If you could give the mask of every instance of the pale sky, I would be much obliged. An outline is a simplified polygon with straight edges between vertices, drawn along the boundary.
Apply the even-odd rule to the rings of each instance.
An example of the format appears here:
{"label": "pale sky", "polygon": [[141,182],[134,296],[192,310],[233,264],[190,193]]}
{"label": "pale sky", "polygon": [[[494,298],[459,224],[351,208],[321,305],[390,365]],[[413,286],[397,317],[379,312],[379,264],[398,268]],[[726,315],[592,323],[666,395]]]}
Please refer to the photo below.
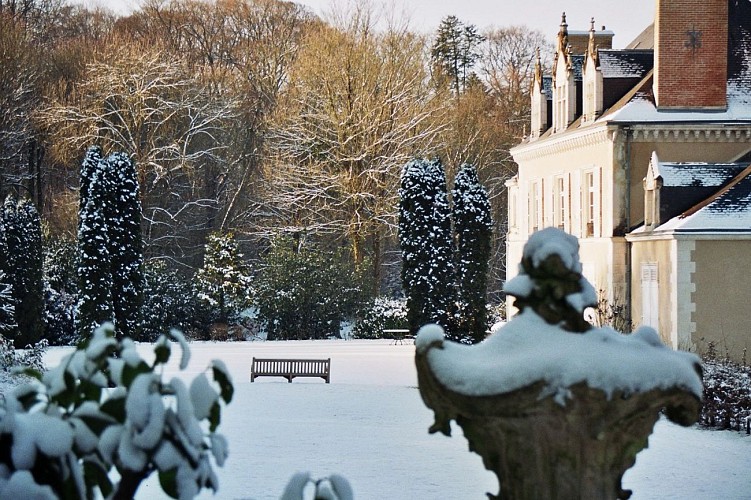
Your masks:
{"label": "pale sky", "polygon": [[[625,46],[653,21],[656,0],[537,0],[533,1],[501,0],[370,0],[373,6],[395,5],[395,12],[408,14],[412,25],[417,31],[434,32],[443,17],[453,14],[466,24],[473,24],[482,29],[492,25],[500,27],[515,25],[524,25],[542,31],[552,42],[558,29],[563,10],[567,13],[567,20],[570,30],[589,30],[590,18],[594,17],[597,30],[604,26],[615,33],[614,47],[621,48]],[[99,3],[119,12],[126,12],[138,5],[138,0],[71,0],[80,3]],[[319,15],[325,15],[333,5],[347,5],[347,0],[300,0],[296,2],[306,5]]]}

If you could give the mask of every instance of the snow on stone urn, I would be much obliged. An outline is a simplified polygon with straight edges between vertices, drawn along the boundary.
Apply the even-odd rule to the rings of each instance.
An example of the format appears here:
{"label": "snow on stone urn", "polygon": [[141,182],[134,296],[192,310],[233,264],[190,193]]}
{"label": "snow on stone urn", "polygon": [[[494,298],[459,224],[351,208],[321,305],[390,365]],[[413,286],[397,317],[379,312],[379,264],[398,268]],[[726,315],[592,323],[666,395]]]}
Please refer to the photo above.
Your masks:
{"label": "snow on stone urn", "polygon": [[481,343],[469,347],[445,340],[440,326],[426,324],[417,335],[416,360],[420,393],[426,405],[434,411],[435,421],[429,431],[451,435],[451,419],[460,424],[472,450],[482,456],[485,467],[499,476],[500,496],[488,496],[505,500],[526,499],[626,499],[632,494],[622,488],[623,473],[635,463],[636,454],[645,447],[662,409],[670,420],[682,425],[690,425],[698,420],[702,391],[699,358],[689,353],[673,351],[663,345],[654,329],[645,326],[626,336],[608,327],[594,328],[583,319],[584,309],[597,303],[596,293],[581,273],[577,239],[555,228],[534,233],[526,244],[518,276],[506,283],[505,292],[515,297],[519,314]]}

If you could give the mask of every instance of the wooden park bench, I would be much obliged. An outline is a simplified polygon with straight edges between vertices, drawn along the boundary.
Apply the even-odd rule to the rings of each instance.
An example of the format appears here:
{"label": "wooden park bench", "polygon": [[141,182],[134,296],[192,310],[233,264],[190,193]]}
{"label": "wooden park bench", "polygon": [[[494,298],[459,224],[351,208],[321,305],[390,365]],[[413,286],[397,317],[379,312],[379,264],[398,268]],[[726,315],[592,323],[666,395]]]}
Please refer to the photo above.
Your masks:
{"label": "wooden park bench", "polygon": [[414,341],[414,337],[409,335],[410,330],[406,329],[384,329],[383,331],[386,338],[392,338],[392,344],[395,345],[398,343],[403,344],[405,340],[410,340]]}
{"label": "wooden park bench", "polygon": [[251,382],[254,382],[255,378],[263,376],[278,376],[287,378],[290,384],[295,377],[319,377],[325,380],[326,383],[330,383],[330,358],[326,359],[262,359],[253,357],[251,371]]}

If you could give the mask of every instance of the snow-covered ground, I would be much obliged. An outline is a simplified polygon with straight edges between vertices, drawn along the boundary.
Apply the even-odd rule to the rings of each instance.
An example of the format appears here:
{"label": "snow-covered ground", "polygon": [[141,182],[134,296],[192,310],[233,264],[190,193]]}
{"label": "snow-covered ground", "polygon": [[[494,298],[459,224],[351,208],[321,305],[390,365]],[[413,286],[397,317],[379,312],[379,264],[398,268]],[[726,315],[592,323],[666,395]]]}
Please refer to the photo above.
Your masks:
{"label": "snow-covered ground", "polygon": [[[294,472],[309,471],[316,478],[339,472],[351,481],[356,499],[482,499],[487,491],[497,493],[498,485],[493,474],[484,470],[479,456],[467,451],[467,444],[458,426],[452,438],[427,433],[433,414],[422,404],[417,387],[413,345],[392,345],[387,341],[306,341],[290,342],[192,343],[190,368],[181,374],[188,380],[207,367],[211,359],[222,358],[234,378],[235,398],[224,412],[220,429],[230,441],[230,456],[224,468],[217,468],[221,485],[215,499],[277,499]],[[662,499],[700,500],[704,499],[747,500],[751,497],[751,438],[735,433],[687,429],[660,420],[647,450],[639,454],[636,465],[624,477],[624,487],[634,490],[633,500]],[[331,385],[319,379],[297,379],[291,384],[280,378],[261,378],[249,383],[249,367],[253,356],[331,358]],[[139,489],[138,499],[164,498],[155,475]],[[53,366],[70,349],[52,348],[46,355],[47,366]],[[165,375],[169,377],[178,372],[176,351]],[[139,345],[142,355],[151,351],[151,345]],[[210,492],[200,498],[212,498]]]}

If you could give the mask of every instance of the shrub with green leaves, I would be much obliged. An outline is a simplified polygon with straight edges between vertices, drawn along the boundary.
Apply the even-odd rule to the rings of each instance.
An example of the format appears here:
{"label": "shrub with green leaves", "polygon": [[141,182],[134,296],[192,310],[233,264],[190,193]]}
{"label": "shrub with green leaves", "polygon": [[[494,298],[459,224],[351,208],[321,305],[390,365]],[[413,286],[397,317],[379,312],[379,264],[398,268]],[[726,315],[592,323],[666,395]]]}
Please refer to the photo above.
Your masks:
{"label": "shrub with green leaves", "polygon": [[299,248],[289,239],[281,238],[274,241],[270,250],[263,260],[259,274],[254,281],[255,301],[261,319],[266,327],[267,339],[318,339],[339,335],[341,322],[354,316],[364,300],[363,276],[341,252],[326,252],[312,245]]}
{"label": "shrub with green leaves", "polygon": [[138,340],[153,342],[158,338],[165,326],[179,329],[189,336],[196,330],[202,330],[207,327],[208,315],[193,290],[191,281],[166,265],[163,261],[152,260],[144,264],[144,298],[142,314],[143,324],[141,329],[142,335]]}
{"label": "shrub with green leaves", "polygon": [[377,297],[365,311],[361,318],[357,321],[353,331],[353,338],[376,339],[384,338],[384,329],[402,329],[406,328],[407,322],[407,315],[406,300],[402,299],[394,299],[386,297]]}
{"label": "shrub with green leaves", "polygon": [[[20,385],[7,395],[0,405],[0,496],[6,498],[23,493],[21,497],[77,499],[100,497],[133,498],[140,484],[153,472],[157,472],[163,491],[172,498],[192,498],[203,488],[217,489],[218,483],[212,464],[222,466],[227,456],[227,441],[217,430],[221,415],[221,402],[230,403],[233,393],[233,386],[225,365],[216,359],[210,366],[213,382],[203,373],[194,379],[188,388],[178,377],[166,382],[161,379],[162,367],[170,358],[173,341],[177,341],[182,349],[180,369],[186,369],[191,355],[182,333],[175,330],[157,340],[154,348],[155,360],[149,365],[137,352],[133,340],[115,338],[113,324],[105,323],[56,367],[44,373],[30,367],[20,372],[37,379],[37,383]],[[113,485],[110,473],[114,468],[119,475],[119,482]]]}

